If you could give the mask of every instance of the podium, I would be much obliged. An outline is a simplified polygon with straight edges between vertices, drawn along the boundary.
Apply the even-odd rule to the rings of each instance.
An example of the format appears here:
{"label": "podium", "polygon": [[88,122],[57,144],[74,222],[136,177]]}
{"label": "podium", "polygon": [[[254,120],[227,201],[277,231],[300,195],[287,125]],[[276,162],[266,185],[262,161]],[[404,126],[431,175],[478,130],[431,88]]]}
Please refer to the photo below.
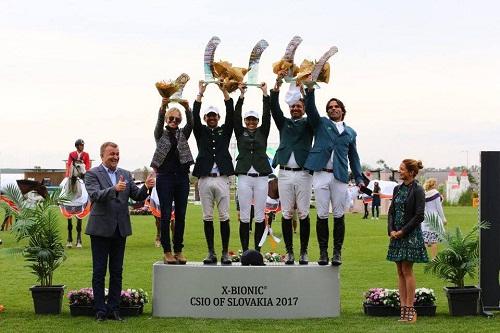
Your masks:
{"label": "podium", "polygon": [[339,268],[331,266],[320,266],[316,264],[298,265],[271,264],[264,266],[242,266],[238,263],[229,266],[207,265],[197,262],[180,265],[167,265],[162,262],[156,262],[153,266],[153,316],[158,317],[226,318],[230,319],[266,319],[338,317],[340,313]]}

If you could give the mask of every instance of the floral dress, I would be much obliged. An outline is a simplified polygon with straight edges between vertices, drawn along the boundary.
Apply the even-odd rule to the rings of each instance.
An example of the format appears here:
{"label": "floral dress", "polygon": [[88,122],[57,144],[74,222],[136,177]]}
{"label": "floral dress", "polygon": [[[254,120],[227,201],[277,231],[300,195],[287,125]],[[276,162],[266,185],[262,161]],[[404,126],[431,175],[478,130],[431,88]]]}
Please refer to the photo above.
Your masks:
{"label": "floral dress", "polygon": [[[398,262],[402,261],[417,262],[428,262],[428,258],[420,226],[417,226],[414,230],[402,238],[398,239],[391,239],[389,245],[387,260]],[[394,225],[396,230],[400,230],[404,225],[405,204],[409,191],[409,187],[402,184],[393,202],[394,208]]]}

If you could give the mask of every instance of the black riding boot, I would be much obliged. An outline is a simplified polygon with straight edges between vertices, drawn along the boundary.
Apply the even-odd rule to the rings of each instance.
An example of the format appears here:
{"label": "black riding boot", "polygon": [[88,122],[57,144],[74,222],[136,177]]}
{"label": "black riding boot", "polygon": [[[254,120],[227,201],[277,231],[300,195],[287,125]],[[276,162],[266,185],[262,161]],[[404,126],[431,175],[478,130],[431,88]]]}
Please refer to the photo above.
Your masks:
{"label": "black riding boot", "polygon": [[204,231],[208,249],[208,253],[206,257],[203,261],[204,264],[216,264],[217,262],[217,258],[215,254],[214,247],[214,230],[213,221],[204,221]]}
{"label": "black riding boot", "polygon": [[309,216],[304,217],[306,218],[300,220],[300,240],[301,244],[300,255],[299,264],[303,265],[307,265],[308,263],[308,255],[307,251],[308,249],[308,244],[310,236],[310,221]]}
{"label": "black riding boot", "polygon": [[222,243],[222,249],[221,264],[224,265],[231,265],[232,262],[230,256],[229,258],[228,250],[228,246],[230,235],[230,227],[229,220],[225,220],[227,221],[221,221],[220,224],[220,231]]}
{"label": "black riding boot", "polygon": [[265,226],[265,222],[263,221],[259,223],[256,222],[255,225],[254,241],[255,249],[256,251],[260,252],[260,248],[259,244],[264,232]]}
{"label": "black riding boot", "polygon": [[285,260],[285,264],[289,265],[293,265],[295,260],[294,256],[293,247],[293,235],[292,220],[290,219],[286,219],[282,217],[282,232],[284,240],[287,253],[286,256]]}
{"label": "black riding boot", "polygon": [[249,240],[249,223],[245,223],[240,221],[239,229],[240,243],[241,241],[242,251],[244,252],[248,250]]}
{"label": "black riding boot", "polygon": [[338,218],[334,218],[334,228],[333,232],[334,242],[334,251],[332,261],[332,265],[334,266],[338,266],[342,264],[341,257],[341,253],[343,242],[344,242],[345,228],[344,216]]}
{"label": "black riding boot", "polygon": [[329,260],[328,255],[329,232],[328,223],[328,218],[322,219],[317,216],[316,230],[318,242],[320,253],[320,257],[318,261],[318,265],[327,265]]}

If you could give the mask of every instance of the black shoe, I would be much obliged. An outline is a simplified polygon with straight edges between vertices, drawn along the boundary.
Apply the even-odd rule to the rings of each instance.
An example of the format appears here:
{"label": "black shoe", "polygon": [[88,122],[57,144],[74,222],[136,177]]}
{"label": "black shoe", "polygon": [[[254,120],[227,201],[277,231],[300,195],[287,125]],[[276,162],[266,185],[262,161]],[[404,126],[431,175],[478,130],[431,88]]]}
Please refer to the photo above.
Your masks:
{"label": "black shoe", "polygon": [[105,321],[106,319],[106,317],[105,313],[101,312],[97,312],[96,315],[96,321],[101,322],[101,321]]}
{"label": "black shoe", "polygon": [[300,256],[299,263],[301,265],[308,265],[309,259],[308,261],[308,256],[307,251],[303,251],[305,252],[302,252]]}
{"label": "black shoe", "polygon": [[221,258],[221,264],[224,265],[231,265],[232,263],[232,261],[228,253],[229,252],[223,252]]}
{"label": "black shoe", "polygon": [[120,315],[119,311],[112,311],[109,315],[109,319],[117,321],[124,321],[123,318],[120,317]]}
{"label": "black shoe", "polygon": [[332,266],[340,266],[342,264],[341,255],[339,252],[335,252],[332,259]]}
{"label": "black shoe", "polygon": [[288,265],[294,265],[295,258],[294,257],[294,253],[292,252],[288,252],[286,255],[285,260],[285,264]]}
{"label": "black shoe", "polygon": [[328,265],[328,261],[329,261],[328,255],[326,250],[320,250],[320,257],[318,261],[318,265]]}
{"label": "black shoe", "polygon": [[211,251],[209,251],[206,257],[203,261],[203,264],[208,265],[213,264],[217,264],[217,258],[215,252]]}

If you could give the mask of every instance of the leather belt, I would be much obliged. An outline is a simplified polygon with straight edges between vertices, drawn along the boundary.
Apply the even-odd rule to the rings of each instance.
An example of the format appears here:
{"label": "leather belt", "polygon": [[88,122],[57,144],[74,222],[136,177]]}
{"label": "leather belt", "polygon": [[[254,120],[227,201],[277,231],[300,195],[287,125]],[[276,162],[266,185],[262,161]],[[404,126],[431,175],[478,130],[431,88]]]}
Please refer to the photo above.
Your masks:
{"label": "leather belt", "polygon": [[258,173],[248,173],[245,175],[252,177],[258,177],[261,175]]}
{"label": "leather belt", "polygon": [[302,171],[306,169],[303,168],[293,168],[282,166],[280,166],[280,169],[290,171]]}
{"label": "leather belt", "polygon": [[208,177],[217,177],[222,176],[220,174],[216,173],[210,173],[209,172]]}
{"label": "leather belt", "polygon": [[333,169],[331,169],[323,168],[322,171],[329,172],[329,173],[333,173]]}

